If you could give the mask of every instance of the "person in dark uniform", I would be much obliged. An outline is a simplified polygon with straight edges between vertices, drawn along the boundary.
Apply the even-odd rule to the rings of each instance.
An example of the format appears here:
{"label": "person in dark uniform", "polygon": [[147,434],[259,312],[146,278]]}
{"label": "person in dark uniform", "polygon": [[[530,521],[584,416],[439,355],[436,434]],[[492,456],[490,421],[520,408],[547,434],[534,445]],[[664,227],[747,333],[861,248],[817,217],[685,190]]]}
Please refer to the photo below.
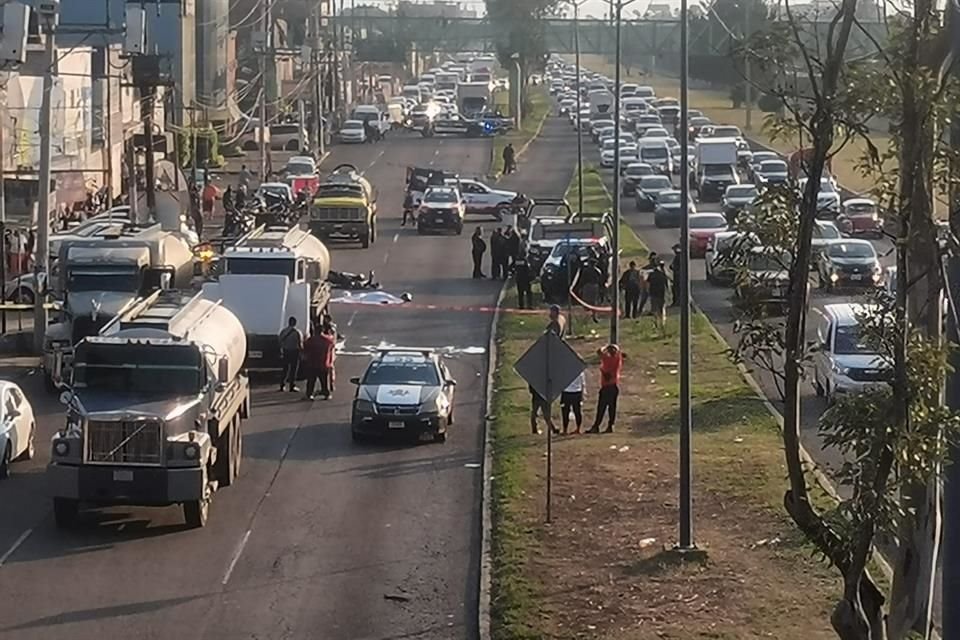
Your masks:
{"label": "person in dark uniform", "polygon": [[508,264],[508,268],[512,268],[520,255],[521,239],[515,228],[511,226],[507,230],[505,235]]}
{"label": "person in dark uniform", "polygon": [[505,279],[507,275],[506,243],[506,239],[501,228],[497,227],[490,237],[491,277],[496,280]]}
{"label": "person in dark uniform", "polygon": [[648,255],[648,260],[643,269],[647,274],[641,274],[641,288],[640,297],[637,310],[637,318],[642,315],[647,302],[649,299],[649,289],[646,276],[658,267],[659,260],[656,252],[651,251]]}
{"label": "person in dark uniform", "polygon": [[521,309],[533,308],[532,293],[532,276],[529,264],[525,255],[520,255],[513,263],[511,268],[513,273],[516,285],[518,298],[518,307]]}
{"label": "person in dark uniform", "polygon": [[672,300],[671,307],[679,306],[680,302],[678,298],[679,288],[679,280],[681,276],[681,245],[676,243],[673,247],[674,255],[670,266],[671,274],[671,290]]}
{"label": "person in dark uniform", "polygon": [[515,151],[511,143],[508,143],[503,150],[502,155],[504,167],[504,174],[513,174],[516,170],[516,162]]}
{"label": "person in dark uniform", "polygon": [[656,268],[647,275],[647,288],[651,305],[651,311],[654,318],[654,323],[661,331],[661,333],[665,333],[665,298],[668,285],[668,279],[664,271],[664,265],[663,261],[659,261]]}
{"label": "person in dark uniform", "polygon": [[482,272],[482,260],[487,248],[487,244],[483,237],[483,232],[482,227],[477,227],[471,237],[472,247],[473,271],[472,278],[479,279],[487,277]]}
{"label": "person in dark uniform", "polygon": [[624,318],[639,318],[639,301],[642,288],[642,278],[635,261],[631,261],[627,269],[622,275],[619,284],[619,288],[624,292]]}
{"label": "person in dark uniform", "polygon": [[580,267],[578,283],[580,287],[580,294],[584,301],[589,307],[592,319],[595,323],[599,322],[596,312],[596,307],[600,302],[601,284],[603,280],[603,274],[594,255],[589,255],[583,259]]}

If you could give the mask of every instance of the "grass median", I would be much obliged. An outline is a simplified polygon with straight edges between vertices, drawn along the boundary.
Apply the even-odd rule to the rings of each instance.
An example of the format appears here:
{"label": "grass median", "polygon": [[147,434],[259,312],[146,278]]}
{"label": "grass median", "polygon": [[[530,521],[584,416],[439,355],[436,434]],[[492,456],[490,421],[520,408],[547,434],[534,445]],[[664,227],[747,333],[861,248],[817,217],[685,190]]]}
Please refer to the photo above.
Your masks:
{"label": "grass median", "polygon": [[[529,434],[527,387],[511,366],[544,329],[545,315],[511,313],[517,299],[511,289],[497,330],[498,368],[495,373],[494,414],[492,630],[494,640],[572,639],[723,638],[775,637],[781,640],[833,638],[828,614],[841,586],[830,569],[812,558],[808,547],[781,510],[785,474],[777,425],[725,355],[726,345],[718,340],[703,317],[694,316],[693,333],[695,534],[702,553],[679,556],[670,549],[677,536],[678,331],[675,317],[671,316],[666,337],[658,334],[650,318],[622,321],[621,345],[627,356],[616,435],[558,436],[554,441],[553,524],[544,524],[545,476],[545,437]],[[579,338],[569,342],[589,363],[584,426],[591,424],[597,388],[597,349],[604,344],[608,323],[593,324],[587,314],[577,312],[572,322]],[[611,207],[599,174],[593,168],[584,171],[585,210],[605,211]],[[645,248],[630,229],[622,227],[624,262],[645,255]]]}
{"label": "grass median", "polygon": [[[718,124],[729,124],[739,126],[748,137],[785,155],[795,151],[800,145],[800,140],[773,140],[763,127],[767,114],[755,108],[752,114],[752,128],[746,130],[746,111],[742,108],[734,108],[728,92],[717,89],[690,89],[689,94],[690,108],[702,110],[705,115]],[[866,150],[864,142],[857,139],[839,150],[832,162],[837,179],[844,187],[858,193],[868,193],[874,186],[873,182],[856,169]],[[629,76],[623,75],[624,82],[634,82],[654,87],[658,95],[679,97],[679,79],[656,75],[641,75],[633,73]],[[582,66],[598,73],[613,77],[615,66],[602,55],[584,55],[581,59]],[[890,136],[882,132],[873,132],[869,139],[882,151],[888,147]]]}
{"label": "grass median", "polygon": [[[543,123],[550,114],[552,107],[550,97],[543,86],[530,86],[528,110],[523,114],[520,128],[494,139],[491,173],[497,176],[503,173],[503,161],[502,152],[508,143],[512,143],[515,149],[519,153],[525,144],[532,140],[540,130]],[[510,112],[509,103],[509,92],[501,91],[495,95],[495,104],[505,112]]]}

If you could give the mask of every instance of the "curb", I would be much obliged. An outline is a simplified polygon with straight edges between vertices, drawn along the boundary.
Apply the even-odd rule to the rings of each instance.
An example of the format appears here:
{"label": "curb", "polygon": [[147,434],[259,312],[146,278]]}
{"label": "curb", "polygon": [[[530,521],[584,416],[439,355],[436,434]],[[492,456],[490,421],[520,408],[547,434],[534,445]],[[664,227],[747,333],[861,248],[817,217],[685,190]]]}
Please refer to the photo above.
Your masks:
{"label": "curb", "polygon": [[492,577],[492,556],[491,552],[492,512],[491,507],[493,472],[493,453],[490,409],[493,405],[494,383],[498,360],[497,345],[497,333],[502,305],[508,286],[508,279],[500,289],[490,327],[490,335],[488,343],[488,374],[485,382],[484,437],[482,471],[483,476],[482,501],[480,580],[478,598],[478,630],[480,640],[491,640],[491,621],[490,616]]}

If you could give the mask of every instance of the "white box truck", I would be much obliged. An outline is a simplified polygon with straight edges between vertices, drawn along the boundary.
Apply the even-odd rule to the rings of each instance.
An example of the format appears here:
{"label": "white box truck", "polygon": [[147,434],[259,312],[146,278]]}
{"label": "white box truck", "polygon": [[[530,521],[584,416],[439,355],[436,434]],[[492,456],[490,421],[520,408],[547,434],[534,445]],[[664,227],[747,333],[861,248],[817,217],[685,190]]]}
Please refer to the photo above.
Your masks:
{"label": "white box truck", "polygon": [[700,199],[704,201],[711,199],[719,200],[723,195],[727,187],[740,182],[737,170],[737,157],[738,151],[737,140],[732,138],[708,138],[698,140],[696,144],[696,169],[694,174],[695,184]]}

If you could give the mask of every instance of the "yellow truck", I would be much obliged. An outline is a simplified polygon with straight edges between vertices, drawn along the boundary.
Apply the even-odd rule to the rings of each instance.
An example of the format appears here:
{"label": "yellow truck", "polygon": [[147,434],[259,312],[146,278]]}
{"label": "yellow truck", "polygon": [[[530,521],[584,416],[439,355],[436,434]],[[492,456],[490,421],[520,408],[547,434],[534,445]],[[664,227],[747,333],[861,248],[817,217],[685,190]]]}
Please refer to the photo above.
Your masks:
{"label": "yellow truck", "polygon": [[337,241],[350,241],[359,242],[364,249],[376,240],[376,192],[372,185],[352,164],[342,164],[335,168],[331,173],[318,187],[310,207],[309,226],[311,233],[327,243]]}

